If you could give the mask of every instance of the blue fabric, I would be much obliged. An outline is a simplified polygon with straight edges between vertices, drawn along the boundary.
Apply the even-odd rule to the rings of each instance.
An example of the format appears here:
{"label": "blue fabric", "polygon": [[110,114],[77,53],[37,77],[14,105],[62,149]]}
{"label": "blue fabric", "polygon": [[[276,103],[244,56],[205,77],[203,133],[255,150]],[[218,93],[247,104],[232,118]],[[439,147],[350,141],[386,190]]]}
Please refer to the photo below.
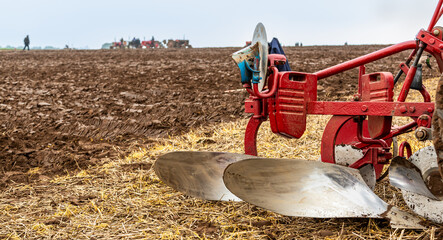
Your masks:
{"label": "blue fabric", "polygon": [[[269,44],[269,54],[280,54],[286,56],[277,38],[273,38],[271,42]],[[286,62],[284,65],[280,65],[276,68],[280,71],[291,71],[291,67],[290,69],[288,58]]]}
{"label": "blue fabric", "polygon": [[248,66],[248,64],[246,60],[242,61],[243,62],[238,63],[238,66],[240,70],[241,74],[241,80],[242,84],[246,84],[248,83],[250,84],[252,77],[252,72],[250,71],[249,70],[247,66]]}

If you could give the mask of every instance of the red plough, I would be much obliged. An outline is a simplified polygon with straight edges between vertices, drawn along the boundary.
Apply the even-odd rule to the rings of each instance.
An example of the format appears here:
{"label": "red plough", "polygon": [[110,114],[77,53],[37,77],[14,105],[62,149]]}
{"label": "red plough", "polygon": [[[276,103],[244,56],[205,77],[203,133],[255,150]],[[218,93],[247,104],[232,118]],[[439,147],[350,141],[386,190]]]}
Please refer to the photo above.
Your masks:
{"label": "red plough", "polygon": [[[161,156],[157,161],[154,169],[161,180],[172,187],[189,195],[209,200],[243,200],[278,213],[293,216],[318,217],[368,217],[390,219],[392,227],[421,228],[419,218],[389,205],[372,192],[377,181],[389,175],[391,184],[401,189],[406,203],[415,213],[436,222],[443,223],[443,183],[441,171],[443,155],[442,132],[443,106],[442,79],[434,103],[422,82],[422,71],[419,61],[425,52],[433,56],[437,62],[439,70],[443,73],[443,28],[435,25],[443,13],[442,0],[437,5],[428,28],[420,30],[414,40],[403,42],[314,73],[277,70],[287,61],[285,55],[268,53],[268,44],[264,27],[261,23],[257,25],[251,45],[233,54],[234,60],[240,69],[243,85],[250,95],[245,104],[245,112],[253,114],[247,126],[244,142],[246,154],[191,152],[175,152]],[[306,130],[307,114],[322,115],[333,115],[324,130],[321,146],[321,162],[286,159],[270,159],[257,157],[257,134],[262,122],[269,120],[272,132],[288,138],[300,138]],[[317,83],[323,79],[354,68],[359,68],[358,91],[351,102],[317,101]],[[395,76],[389,72],[367,73],[364,65],[404,51],[412,51],[405,62],[399,64],[399,71]],[[420,141],[434,140],[434,147],[426,147],[413,154],[407,141],[396,150],[395,137],[415,130],[415,137]],[[410,90],[420,91],[423,102],[405,102]],[[393,127],[393,117],[408,117],[411,123],[398,127]],[[394,94],[394,87],[401,84],[401,89],[398,94]],[[404,150],[408,150],[407,158],[404,157]],[[393,156],[398,149],[400,156]]]}

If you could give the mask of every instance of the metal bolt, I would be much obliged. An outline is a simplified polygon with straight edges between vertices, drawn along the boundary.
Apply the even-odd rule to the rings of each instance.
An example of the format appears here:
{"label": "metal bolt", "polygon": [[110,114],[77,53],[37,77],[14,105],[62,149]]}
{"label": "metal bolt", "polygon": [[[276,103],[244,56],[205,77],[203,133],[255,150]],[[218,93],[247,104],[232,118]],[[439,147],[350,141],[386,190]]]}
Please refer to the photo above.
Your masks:
{"label": "metal bolt", "polygon": [[431,107],[427,109],[429,110],[428,111],[429,113],[433,113],[434,111],[435,110]]}
{"label": "metal bolt", "polygon": [[415,132],[415,137],[416,135],[417,140],[422,141],[428,140],[432,139],[432,129],[430,128],[420,127],[418,128],[417,128]]}
{"label": "metal bolt", "polygon": [[431,45],[435,43],[435,40],[434,39],[430,39],[429,41]]}
{"label": "metal bolt", "polygon": [[361,108],[361,111],[366,112],[368,111],[368,107],[365,105],[364,104]]}
{"label": "metal bolt", "polygon": [[415,132],[415,135],[418,140],[422,140],[426,137],[426,133],[423,131],[419,129]]}
{"label": "metal bolt", "polygon": [[409,109],[410,112],[413,113],[414,113],[416,109],[415,108],[414,106],[411,106]]}
{"label": "metal bolt", "polygon": [[401,113],[406,113],[407,111],[406,105],[405,107],[404,105],[399,108],[399,109]]}
{"label": "metal bolt", "polygon": [[436,28],[433,32],[434,36],[438,36],[440,33],[441,32],[437,29]]}

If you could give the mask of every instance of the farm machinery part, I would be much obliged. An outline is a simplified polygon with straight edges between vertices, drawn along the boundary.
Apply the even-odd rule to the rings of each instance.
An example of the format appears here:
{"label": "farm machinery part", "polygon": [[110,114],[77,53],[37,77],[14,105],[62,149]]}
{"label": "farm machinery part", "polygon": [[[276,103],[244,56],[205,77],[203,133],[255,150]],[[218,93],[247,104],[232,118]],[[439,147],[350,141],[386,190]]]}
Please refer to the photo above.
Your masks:
{"label": "farm machinery part", "polygon": [[[420,218],[388,204],[371,191],[377,182],[389,175],[390,183],[401,190],[404,200],[414,213],[439,223],[443,223],[443,173],[442,169],[443,149],[442,133],[443,119],[443,75],[439,81],[435,103],[422,82],[422,71],[419,61],[425,51],[436,59],[439,71],[443,73],[443,28],[435,26],[443,13],[443,0],[439,0],[428,28],[420,30],[414,40],[396,44],[358,58],[312,73],[280,70],[287,61],[285,54],[269,53],[265,28],[260,22],[256,27],[251,45],[233,54],[233,58],[240,70],[242,84],[250,96],[245,102],[245,112],[253,114],[246,127],[244,142],[245,154],[206,152],[172,152],[159,157],[154,166],[157,176],[168,185],[188,195],[207,200],[245,201],[284,215],[323,218],[364,217],[389,219],[393,228],[423,228]],[[257,158],[257,134],[262,122],[269,120],[272,132],[287,138],[299,138],[305,133],[308,114],[321,115],[332,115],[324,130],[321,145],[321,161],[310,161],[290,159]],[[317,101],[317,82],[330,76],[359,67],[358,90],[352,101]],[[408,50],[412,51],[407,60],[399,65],[400,70],[395,77],[389,72],[366,73],[365,64]],[[397,150],[396,137],[414,131],[418,141],[434,140],[434,145],[412,153],[409,142],[402,142]],[[422,102],[405,102],[410,90],[417,90],[424,97]],[[393,117],[402,117],[410,119],[410,123],[400,126],[393,126]],[[399,93],[394,95],[394,86],[401,84]],[[404,81],[399,80],[405,75]]]}
{"label": "farm machinery part", "polygon": [[140,48],[142,47],[141,42],[139,38],[135,38],[135,36],[128,44],[128,48],[136,48],[134,49]]}
{"label": "farm machinery part", "polygon": [[112,46],[111,44],[110,49],[122,49],[127,48],[127,43],[126,41],[122,41],[120,42],[112,42]]}
{"label": "farm machinery part", "polygon": [[167,47],[168,48],[192,48],[192,45],[189,44],[189,40],[184,40],[177,39],[175,40],[171,39],[167,40],[169,41],[164,40],[163,42]]}
{"label": "farm machinery part", "polygon": [[134,38],[130,41],[127,41],[113,42],[111,46],[110,45],[110,49],[121,49],[132,48],[136,49],[141,48],[165,48],[165,45],[161,42],[153,39],[146,41],[140,41],[140,39],[138,38]]}
{"label": "farm machinery part", "polygon": [[141,43],[141,47],[144,48],[157,48],[155,49],[161,48],[165,48],[165,47],[164,43],[154,39],[154,37],[152,37],[152,39],[148,41],[142,41]]}

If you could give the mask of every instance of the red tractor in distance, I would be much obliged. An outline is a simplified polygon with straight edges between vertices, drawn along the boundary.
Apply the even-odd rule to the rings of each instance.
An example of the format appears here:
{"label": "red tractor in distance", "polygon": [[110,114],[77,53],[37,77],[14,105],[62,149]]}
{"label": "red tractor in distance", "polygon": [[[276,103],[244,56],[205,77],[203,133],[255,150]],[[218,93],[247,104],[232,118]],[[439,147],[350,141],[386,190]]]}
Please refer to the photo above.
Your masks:
{"label": "red tractor in distance", "polygon": [[141,43],[141,47],[144,48],[164,48],[164,46],[160,41],[154,40],[150,40],[148,41],[142,41]]}
{"label": "red tractor in distance", "polygon": [[111,44],[110,49],[117,49],[121,48],[119,49],[126,48],[127,46],[127,42],[125,41],[121,42],[112,42],[112,46]]}
{"label": "red tractor in distance", "polygon": [[[178,40],[180,39],[172,40],[174,39],[169,39],[167,42],[167,47],[170,48],[192,48],[192,45],[189,44],[189,40]],[[166,41],[163,42],[166,43]]]}

